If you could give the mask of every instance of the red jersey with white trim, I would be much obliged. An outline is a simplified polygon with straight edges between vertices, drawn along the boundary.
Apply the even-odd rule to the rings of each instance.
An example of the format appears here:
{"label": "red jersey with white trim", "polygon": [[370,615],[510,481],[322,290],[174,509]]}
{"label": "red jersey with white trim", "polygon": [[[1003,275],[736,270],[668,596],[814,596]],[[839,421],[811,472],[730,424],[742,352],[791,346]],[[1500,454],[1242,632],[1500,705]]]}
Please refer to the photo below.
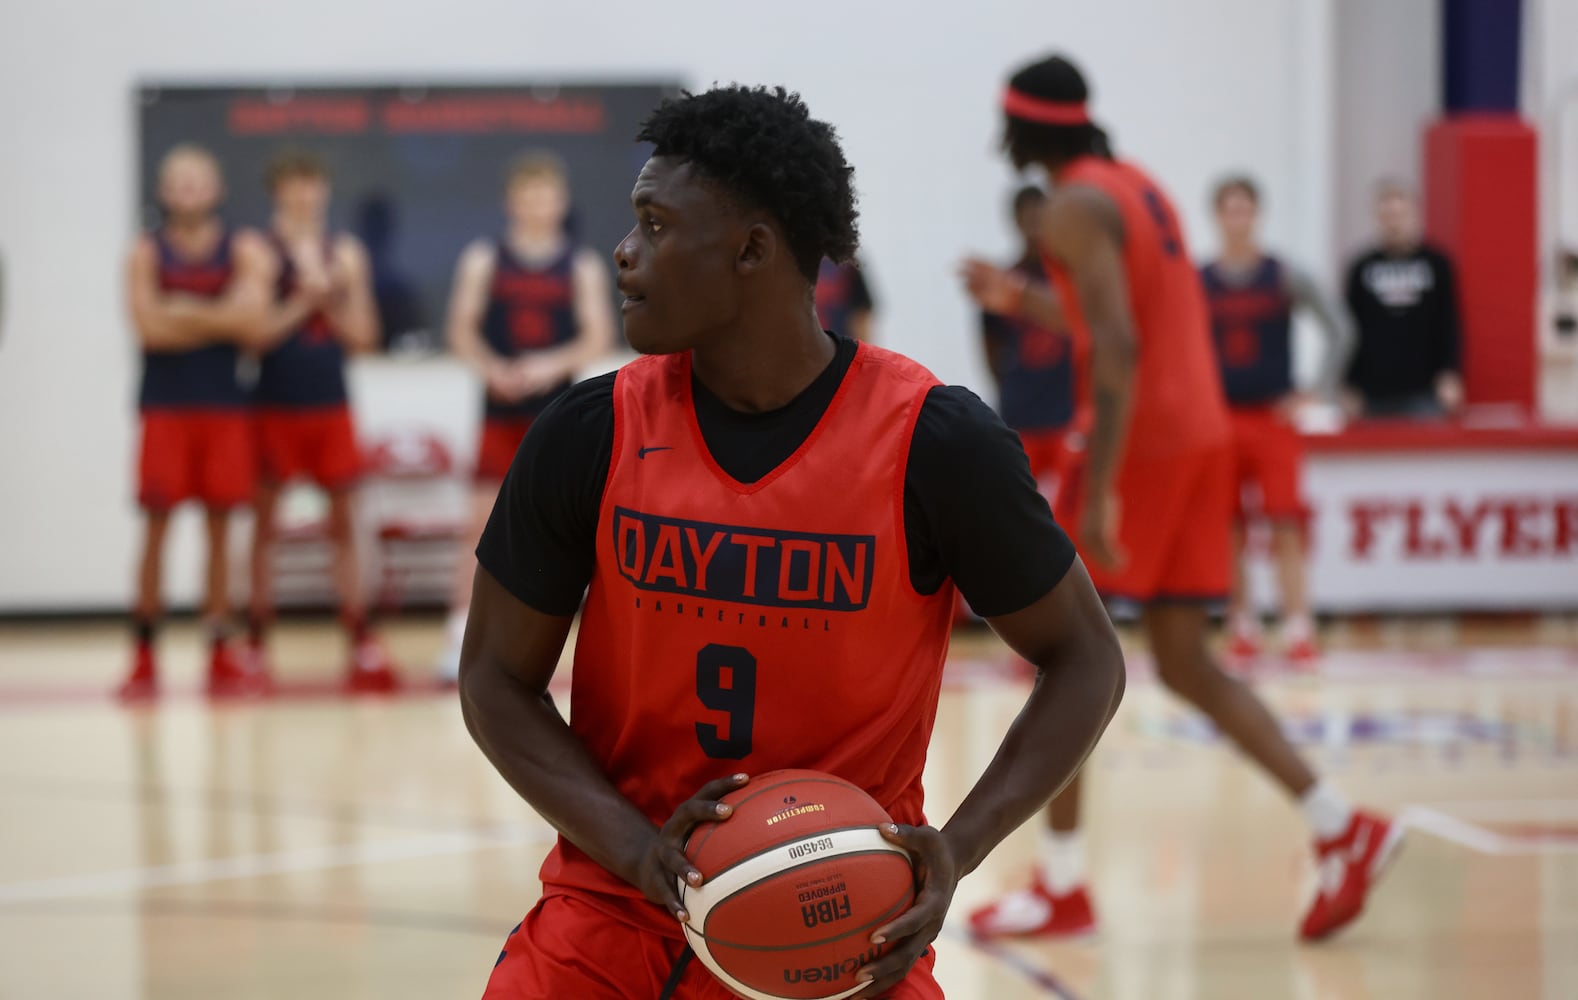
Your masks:
{"label": "red jersey with white trim", "polygon": [[[903,512],[904,478],[913,430],[927,392],[939,382],[917,362],[862,344],[828,408],[808,438],[784,463],[756,483],[739,484],[719,467],[707,449],[695,414],[689,353],[641,358],[619,371],[614,388],[614,452],[599,514],[595,566],[575,651],[570,726],[614,785],[657,825],[709,780],[742,771],[754,775],[789,766],[831,772],[865,789],[900,823],[923,823],[921,778],[940,688],[955,596],[951,581],[929,596],[916,592],[910,580]],[[680,928],[666,913],[562,838],[541,869],[546,891],[574,892],[619,918],[676,938]]]}
{"label": "red jersey with white trim", "polygon": [[[1138,349],[1130,427],[1124,458],[1163,457],[1226,444],[1230,435],[1227,410],[1212,340],[1208,308],[1198,273],[1188,257],[1184,237],[1171,202],[1142,170],[1130,163],[1091,156],[1074,160],[1056,174],[1056,186],[1081,185],[1095,188],[1111,199],[1120,212],[1124,231],[1123,260]],[[1062,299],[1071,331],[1083,344],[1089,344],[1089,330],[1072,279],[1059,260],[1049,257],[1046,267]],[[1081,400],[1089,399],[1088,385],[1082,385]],[[1081,382],[1088,382],[1088,368],[1078,374]]]}

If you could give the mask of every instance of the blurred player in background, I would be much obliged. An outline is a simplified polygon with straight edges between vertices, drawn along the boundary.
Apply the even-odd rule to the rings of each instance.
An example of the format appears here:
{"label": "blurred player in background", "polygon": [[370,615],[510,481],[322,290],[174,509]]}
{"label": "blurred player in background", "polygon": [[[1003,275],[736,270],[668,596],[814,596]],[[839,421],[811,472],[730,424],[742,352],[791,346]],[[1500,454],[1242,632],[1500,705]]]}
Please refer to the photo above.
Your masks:
{"label": "blurred player in background", "polygon": [[[1072,453],[1082,447],[1080,439],[1068,440],[1074,413],[1072,342],[1067,330],[1040,327],[1023,315],[981,311],[981,332],[989,370],[999,393],[999,412],[1006,424],[1017,432],[1029,459],[1032,473],[1050,498],[1053,494]],[[1041,188],[1033,185],[1020,188],[1012,202],[1015,225],[1023,240],[1023,249],[1010,270],[1045,289],[1047,279],[1036,243],[1048,197]]]}
{"label": "blurred player in background", "polygon": [[815,302],[817,314],[822,327],[861,342],[872,342],[875,310],[874,298],[860,262],[855,260],[840,264],[825,259],[820,265],[815,290]]}
{"label": "blurred player in background", "polygon": [[158,678],[154,641],[161,614],[162,553],[171,510],[188,499],[205,507],[208,558],[203,613],[210,637],[208,684],[214,694],[240,693],[246,686],[246,670],[229,646],[228,527],[230,510],[251,501],[255,478],[255,453],[248,398],[237,372],[239,349],[262,342],[266,329],[270,256],[266,242],[255,232],[229,230],[216,212],[224,193],[219,163],[205,148],[187,144],[172,148],[160,162],[157,196],[163,215],[160,227],[136,240],[127,263],[127,295],[131,320],[144,354],[139,403],[142,427],[138,499],[145,512],[145,530],[134,613],[135,651],[133,668],[119,691],[126,698],[156,694]]}
{"label": "blurred player in background", "polygon": [[1295,664],[1308,665],[1319,655],[1306,584],[1303,522],[1305,507],[1301,493],[1302,446],[1295,423],[1296,411],[1310,396],[1294,387],[1292,321],[1295,308],[1308,309],[1326,338],[1325,351],[1316,386],[1322,396],[1335,402],[1346,343],[1339,323],[1308,277],[1261,249],[1257,233],[1260,202],[1258,189],[1248,177],[1232,177],[1218,184],[1212,200],[1220,236],[1220,256],[1201,268],[1218,360],[1229,408],[1235,463],[1237,514],[1233,531],[1235,570],[1229,610],[1230,656],[1237,661],[1259,656],[1262,640],[1259,616],[1247,591],[1244,569],[1245,508],[1270,522],[1272,550],[1281,600],[1283,654]]}
{"label": "blurred player in background", "polygon": [[456,679],[475,564],[473,553],[503,479],[528,428],[539,413],[571,384],[577,372],[612,350],[615,335],[608,272],[598,252],[578,245],[565,227],[571,204],[567,169],[555,155],[540,152],[524,155],[509,168],[504,195],[508,229],[502,238],[477,240],[464,250],[456,270],[446,331],[451,350],[474,369],[484,383],[485,407],[475,472],[471,523],[458,563],[446,646],[437,665],[441,678]]}
{"label": "blurred player in background", "polygon": [[261,355],[256,393],[261,466],[251,567],[250,664],[259,683],[268,679],[267,634],[274,617],[272,578],[278,501],[284,485],[302,478],[321,488],[329,499],[328,536],[333,549],[333,577],[350,651],[345,683],[353,690],[390,690],[396,683],[384,647],[369,631],[364,587],[357,554],[355,491],[362,467],[348,400],[345,372],[346,352],[372,350],[380,340],[367,253],[354,235],[329,231],[328,212],[331,187],[326,165],[315,154],[286,149],[268,167],[267,182],[274,209],[268,233],[274,253],[274,305],[269,318],[270,347]]}
{"label": "blurred player in background", "polygon": [[[1253,690],[1221,671],[1209,649],[1207,605],[1226,596],[1230,584],[1233,460],[1230,427],[1200,282],[1170,201],[1144,172],[1112,156],[1105,132],[1090,121],[1085,79],[1070,61],[1052,56],[1015,72],[1004,94],[1005,150],[1017,167],[1043,167],[1054,185],[1039,243],[1058,294],[1053,297],[1018,274],[972,260],[965,267],[971,292],[986,309],[1023,314],[1050,328],[1066,324],[1090,352],[1080,395],[1090,405],[1088,446],[1059,490],[1058,517],[1076,528],[1076,541],[1100,590],[1141,603],[1142,620],[1161,682],[1206,714],[1217,728],[1297,799],[1314,835],[1320,885],[1300,929],[1304,939],[1325,938],[1358,916],[1373,880],[1395,846],[1400,827],[1357,809],[1329,781],[1318,780]],[[1051,831],[1031,887],[971,915],[977,935],[1067,934],[1095,929],[1095,916],[1086,890],[1077,779],[1051,803]]]}

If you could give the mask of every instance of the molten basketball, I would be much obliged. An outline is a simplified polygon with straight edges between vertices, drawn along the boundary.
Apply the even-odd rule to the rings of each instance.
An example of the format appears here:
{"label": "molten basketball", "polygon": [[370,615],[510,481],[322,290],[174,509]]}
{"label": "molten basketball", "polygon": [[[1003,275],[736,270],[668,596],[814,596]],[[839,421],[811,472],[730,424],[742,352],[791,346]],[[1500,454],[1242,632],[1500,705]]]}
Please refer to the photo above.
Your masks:
{"label": "molten basketball", "polygon": [[892,820],[863,790],[830,774],[806,770],[781,770],[760,775],[722,800],[735,809],[728,820],[698,826],[687,841],[686,854],[706,880],[698,889],[680,882],[681,899],[691,918],[684,930],[696,955],[729,990],[749,1000],[837,1000],[860,990],[855,974],[887,948],[870,944],[870,934],[905,911],[914,899],[914,876],[908,853],[882,838],[877,827]]}

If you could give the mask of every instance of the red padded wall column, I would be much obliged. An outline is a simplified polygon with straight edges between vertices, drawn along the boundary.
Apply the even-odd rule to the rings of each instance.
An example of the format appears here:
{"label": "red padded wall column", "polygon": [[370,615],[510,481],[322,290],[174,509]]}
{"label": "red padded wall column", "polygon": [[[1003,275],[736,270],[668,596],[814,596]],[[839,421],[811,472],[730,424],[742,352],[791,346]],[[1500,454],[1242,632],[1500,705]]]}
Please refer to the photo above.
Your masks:
{"label": "red padded wall column", "polygon": [[1538,274],[1537,165],[1536,132],[1510,113],[1460,114],[1437,122],[1427,133],[1425,164],[1426,229],[1431,239],[1454,257],[1463,322],[1462,369],[1468,403],[1516,403],[1532,414],[1536,408],[1536,378]]}

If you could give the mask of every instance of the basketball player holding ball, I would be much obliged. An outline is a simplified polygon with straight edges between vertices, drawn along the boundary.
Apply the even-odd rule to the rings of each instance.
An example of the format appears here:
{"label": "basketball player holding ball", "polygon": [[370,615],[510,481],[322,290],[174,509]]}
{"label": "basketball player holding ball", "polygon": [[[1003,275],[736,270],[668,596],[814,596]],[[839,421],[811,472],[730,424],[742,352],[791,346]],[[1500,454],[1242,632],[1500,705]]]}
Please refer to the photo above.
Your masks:
{"label": "basketball player holding ball", "polygon": [[159,678],[154,638],[162,612],[162,554],[171,512],[184,501],[196,500],[204,506],[208,554],[203,614],[210,636],[208,687],[213,695],[244,693],[248,672],[229,644],[228,531],[230,511],[251,501],[256,471],[250,404],[237,369],[240,350],[260,344],[266,335],[271,257],[265,241],[255,232],[229,230],[216,212],[225,190],[219,164],[209,151],[187,143],[169,150],[159,165],[157,197],[164,216],[159,228],[138,238],[127,263],[127,296],[131,319],[144,355],[139,402],[141,422],[138,499],[146,517],[134,612],[134,664],[118,692],[125,699],[156,695]]}
{"label": "basketball player holding ball", "polygon": [[504,198],[509,227],[502,238],[477,240],[466,248],[458,264],[449,309],[447,334],[451,350],[472,368],[484,385],[484,413],[474,473],[471,525],[458,560],[445,646],[436,665],[441,680],[455,682],[475,566],[472,553],[509,467],[531,423],[585,366],[610,352],[615,341],[608,272],[600,254],[573,241],[565,226],[570,207],[569,177],[562,161],[549,152],[523,154],[509,169]]}
{"label": "basketball player holding ball", "polygon": [[[968,288],[984,309],[1025,315],[1046,326],[1067,325],[1089,349],[1080,394],[1090,404],[1088,446],[1059,489],[1058,511],[1061,522],[1075,526],[1079,547],[1102,594],[1142,603],[1142,619],[1161,683],[1196,707],[1298,802],[1313,835],[1321,882],[1299,930],[1303,939],[1322,939],[1356,919],[1402,828],[1353,806],[1333,784],[1319,779],[1287,740],[1276,718],[1251,689],[1223,672],[1209,649],[1208,604],[1226,598],[1230,584],[1233,458],[1228,412],[1214,353],[1205,297],[1170,201],[1142,170],[1112,156],[1105,133],[1089,118],[1087,83],[1073,63],[1054,55],[1015,72],[1004,93],[1005,149],[1017,168],[1043,167],[1054,185],[1039,241],[1057,294],[979,260],[967,263]],[[1086,890],[1077,779],[1052,804],[1044,854],[1030,887],[972,915],[972,928],[981,936],[1071,934],[1095,929],[1095,915]]]}
{"label": "basketball player holding ball", "polygon": [[[785,90],[729,86],[664,102],[637,136],[654,147],[632,190],[636,224],[615,250],[626,338],[645,358],[566,391],[533,424],[508,474],[482,540],[459,681],[463,712],[473,737],[501,773],[561,834],[541,873],[545,894],[505,943],[485,997],[600,1000],[648,997],[724,1000],[729,994],[685,949],[678,881],[702,882],[683,852],[687,834],[700,823],[728,817],[717,801],[770,770],[800,767],[834,775],[865,791],[895,821],[881,836],[909,852],[919,885],[914,907],[851,944],[855,952],[886,945],[881,958],[838,971],[829,987],[860,988],[859,997],[939,998],[931,952],[958,881],[1069,779],[1102,733],[1122,694],[1121,651],[1087,575],[1036,489],[1018,439],[983,402],[899,355],[820,330],[811,305],[820,260],[849,260],[858,245],[852,173],[832,130]],[[993,761],[944,828],[927,826],[920,778],[938,700],[956,585],[1015,650],[1039,667],[1039,679]],[[568,724],[547,691],[584,591],[587,600],[577,639]]]}

